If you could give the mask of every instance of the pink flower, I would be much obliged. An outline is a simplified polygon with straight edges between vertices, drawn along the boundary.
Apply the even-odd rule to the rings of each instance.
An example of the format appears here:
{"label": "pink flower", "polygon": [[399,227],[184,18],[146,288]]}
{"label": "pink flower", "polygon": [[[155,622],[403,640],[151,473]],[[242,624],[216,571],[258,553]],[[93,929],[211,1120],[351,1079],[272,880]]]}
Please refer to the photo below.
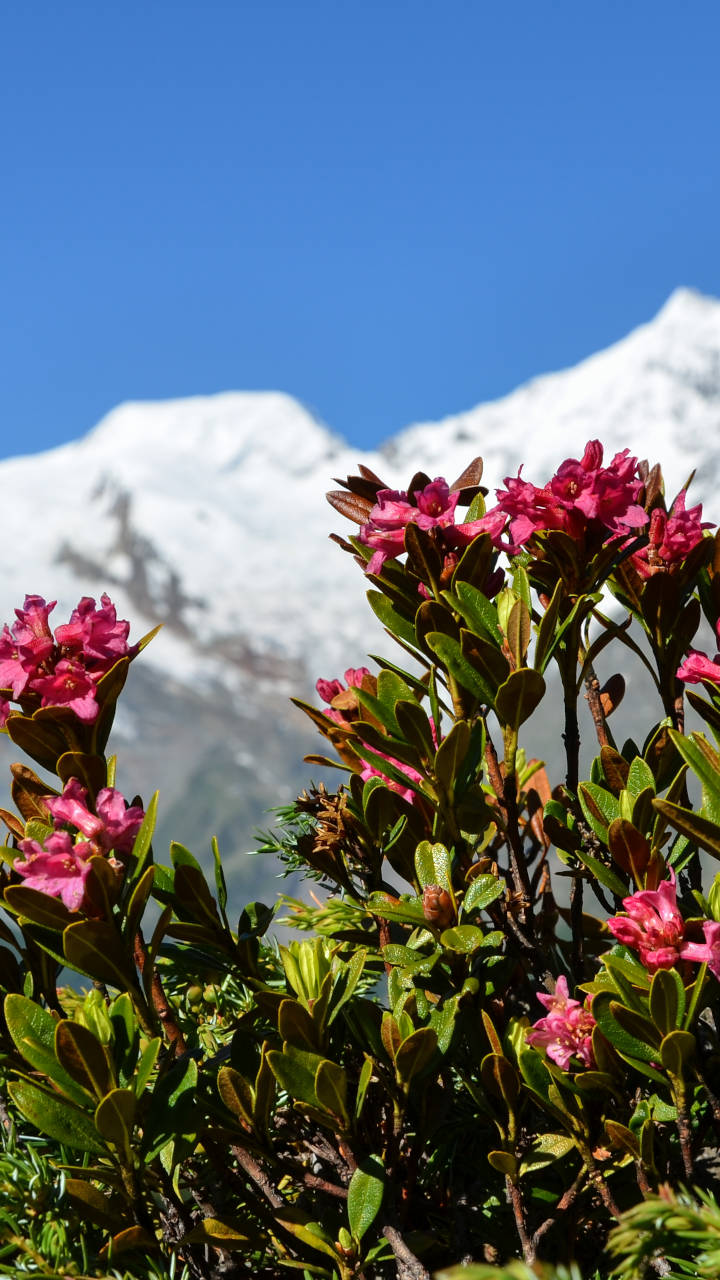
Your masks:
{"label": "pink flower", "polygon": [[566,978],[561,975],[557,981],[555,993],[551,995],[538,994],[538,999],[548,1011],[548,1015],[538,1020],[526,1035],[527,1042],[532,1046],[545,1049],[547,1056],[564,1070],[568,1070],[572,1057],[577,1058],[587,1069],[595,1066],[592,1044],[592,1036],[595,1020],[591,1012],[589,998],[583,1003],[570,997]]}
{"label": "pink flower", "polygon": [[677,905],[675,875],[671,869],[669,879],[661,882],[657,890],[642,890],[622,900],[627,916],[617,916],[608,920],[608,928],[620,943],[637,951],[644,966],[652,973],[661,968],[672,968],[681,956],[685,925]]}
{"label": "pink flower", "polygon": [[[716,653],[714,661],[701,652],[691,648],[687,656],[676,672],[676,678],[687,683],[697,683],[707,680],[720,685],[720,652]],[[715,628],[720,640],[720,620]]]}
{"label": "pink flower", "polygon": [[665,571],[681,564],[690,551],[702,540],[703,530],[712,527],[711,522],[701,522],[702,504],[685,510],[686,493],[683,489],[675,499],[669,513],[658,507],[651,512],[648,534],[649,544],[633,555],[632,562],[637,572],[644,578],[648,578],[661,571]]}
{"label": "pink flower", "polygon": [[699,963],[706,963],[716,978],[720,981],[720,923],[715,921],[704,921],[702,927],[705,940],[704,943],[685,941],[681,948],[681,956],[683,960],[689,960]]}
{"label": "pink flower", "polygon": [[[399,794],[408,802],[414,803],[417,797],[414,789],[410,787],[405,788],[398,782],[386,776],[381,769],[363,760],[363,766],[360,775],[364,782],[373,777],[377,777],[381,779],[387,788]],[[417,772],[412,766],[374,748],[374,753],[386,760],[402,773],[410,780],[419,784],[423,781],[422,775]]]}
{"label": "pink flower", "polygon": [[115,608],[107,594],[102,594],[100,607],[96,608],[95,599],[88,597],[83,597],[71,615],[70,621],[56,629],[55,638],[58,645],[68,654],[82,657],[84,664],[96,674],[104,673],[120,658],[132,652],[128,646],[129,625],[128,621],[118,621]]}
{"label": "pink flower", "polygon": [[24,880],[25,886],[60,899],[70,911],[81,910],[85,901],[85,884],[91,869],[89,858],[94,851],[91,845],[82,843],[74,844],[68,832],[55,832],[47,838],[44,848],[34,840],[26,839],[19,842],[19,848],[26,856],[26,861],[14,863],[14,869]]}
{"label": "pink flower", "polygon": [[405,527],[410,523],[415,523],[422,529],[446,528],[461,529],[469,526],[455,526],[455,511],[459,497],[459,491],[451,491],[443,477],[438,477],[422,489],[408,495],[406,491],[378,490],[376,504],[370,511],[367,523],[361,527],[359,535],[361,542],[375,549],[366,571],[371,574],[379,574],[386,559],[402,554],[404,550]]}
{"label": "pink flower", "polygon": [[720,654],[715,655],[717,660],[713,661],[699,651],[691,649],[676,673],[676,678],[687,683],[698,683],[705,680],[720,684]]}
{"label": "pink flower", "polygon": [[117,853],[130,854],[135,838],[144,818],[144,811],[138,806],[126,807],[122,794],[114,788],[104,788],[97,795],[95,815],[87,808],[87,791],[76,778],[71,778],[64,787],[62,795],[58,797],[47,797],[45,803],[57,826],[63,823],[71,824],[91,841],[94,852],[109,853],[112,849]]}
{"label": "pink flower", "polygon": [[364,667],[356,669],[349,668],[345,672],[345,686],[339,679],[329,680],[319,678],[316,683],[316,690],[323,701],[329,705],[331,709],[323,713],[330,719],[339,724],[344,725],[349,724],[352,717],[351,713],[356,712],[358,707],[358,698],[352,691],[361,687],[364,678],[370,676],[369,670]]}
{"label": "pink flower", "polygon": [[95,696],[95,683],[84,667],[77,661],[70,659],[61,659],[51,674],[35,678],[32,683],[33,690],[41,695],[41,706],[58,705],[67,705],[83,722],[92,722],[97,716],[99,708]]}

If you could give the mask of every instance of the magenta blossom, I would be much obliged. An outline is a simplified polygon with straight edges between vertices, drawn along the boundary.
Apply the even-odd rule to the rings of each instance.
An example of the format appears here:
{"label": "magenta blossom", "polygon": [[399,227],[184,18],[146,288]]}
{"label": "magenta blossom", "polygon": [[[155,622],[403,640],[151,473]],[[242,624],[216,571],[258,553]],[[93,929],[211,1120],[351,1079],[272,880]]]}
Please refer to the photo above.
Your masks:
{"label": "magenta blossom", "polygon": [[128,645],[129,625],[128,621],[118,621],[115,608],[107,594],[102,594],[100,607],[96,607],[94,598],[83,597],[71,615],[69,623],[59,626],[55,633],[56,642],[69,655],[79,655],[88,669],[104,673],[122,657],[127,655],[134,656],[136,648],[131,650]]}
{"label": "magenta blossom", "polygon": [[[688,654],[676,672],[676,678],[687,683],[697,683],[707,680],[720,685],[720,652],[716,653],[714,661],[701,652],[691,648]],[[717,625],[716,631],[720,641],[720,620]]]}
{"label": "magenta blossom", "polygon": [[92,845],[81,842],[74,844],[68,832],[56,831],[46,838],[44,847],[34,840],[25,839],[18,843],[27,860],[15,862],[14,869],[24,880],[25,886],[61,900],[70,911],[78,911],[85,905],[86,881],[91,869],[89,858],[95,851]]}
{"label": "magenta blossom", "polygon": [[35,677],[31,686],[34,692],[40,695],[42,706],[57,705],[67,705],[83,722],[91,722],[95,720],[99,709],[96,699],[96,687],[95,682],[85,668],[78,662],[71,659],[61,659],[51,674]]}
{"label": "magenta blossom", "polygon": [[400,555],[404,550],[405,530],[408,524],[414,523],[424,530],[439,529],[443,534],[443,545],[450,551],[466,546],[477,534],[484,531],[483,520],[461,524],[456,524],[455,513],[460,494],[460,490],[451,490],[443,477],[437,477],[422,489],[413,491],[409,496],[406,491],[380,490],[376,496],[376,503],[369,513],[368,522],[361,527],[359,535],[361,542],[375,550],[365,570],[371,574],[379,574],[386,559]]}
{"label": "magenta blossom", "polygon": [[141,806],[126,807],[122,794],[114,788],[103,788],[97,795],[95,815],[87,808],[87,791],[76,778],[71,778],[64,787],[62,795],[57,797],[47,797],[45,803],[53,818],[56,826],[65,823],[70,824],[85,835],[92,844],[94,852],[107,854],[112,850],[120,854],[129,854],[145,815]]}
{"label": "magenta blossom", "polygon": [[329,680],[321,678],[316,681],[316,690],[323,701],[331,708],[324,713],[328,718],[341,725],[349,724],[351,717],[346,713],[356,711],[358,706],[357,696],[352,691],[361,687],[364,677],[370,677],[370,671],[365,667],[355,669],[350,668],[345,671],[345,686],[339,679]]}
{"label": "magenta blossom", "polygon": [[[490,532],[494,542],[512,553],[528,542],[539,531],[561,530],[579,539],[591,522],[615,536],[646,525],[648,517],[637,501],[643,484],[637,474],[637,460],[627,449],[616,455],[608,466],[602,466],[603,448],[598,440],[588,442],[581,459],[567,459],[543,489],[521,478],[522,467],[516,478],[505,478],[506,488],[497,491],[498,504],[484,518],[484,527]],[[502,536],[509,519],[509,544],[502,543]]]}
{"label": "magenta blossom", "polygon": [[685,925],[677,904],[675,875],[671,869],[669,879],[662,881],[656,890],[642,890],[624,899],[622,903],[628,916],[616,916],[607,921],[609,930],[620,943],[636,951],[648,972],[653,973],[659,969],[673,967],[681,956]]}
{"label": "magenta blossom", "polygon": [[[128,646],[129,622],[118,621],[115,608],[105,593],[98,608],[92,598],[84,597],[73,612],[69,622],[56,628],[54,636],[50,628],[49,617],[56,604],[36,595],[26,596],[23,608],[15,611],[17,620],[9,627],[5,624],[0,635],[0,689],[11,692],[13,700],[21,702],[23,711],[32,711],[38,706],[64,705],[70,707],[81,721],[89,723],[96,719],[99,709],[95,693],[97,682],[122,656],[134,657],[139,648]],[[4,725],[10,710],[8,699],[2,698],[0,705],[0,726]]]}
{"label": "magenta blossom", "polygon": [[659,572],[670,570],[682,563],[686,557],[702,539],[704,530],[712,527],[711,522],[701,522],[702,504],[697,505],[687,510],[685,506],[686,494],[683,489],[675,499],[669,514],[657,506],[651,513],[648,531],[648,544],[633,555],[631,561],[637,572],[646,579]]}
{"label": "magenta blossom", "polygon": [[551,995],[538,994],[538,999],[548,1011],[547,1015],[539,1019],[526,1035],[527,1042],[534,1047],[544,1048],[549,1058],[564,1070],[568,1070],[572,1057],[577,1058],[585,1068],[592,1069],[595,1065],[592,1044],[592,1036],[595,1020],[590,1009],[590,1001],[587,997],[584,1003],[570,997],[566,978],[562,974],[557,981],[555,993]]}
{"label": "magenta blossom", "polygon": [[681,958],[699,963],[706,963],[716,978],[720,981],[720,922],[712,921],[703,921],[702,926],[705,942],[684,941],[681,951]]}

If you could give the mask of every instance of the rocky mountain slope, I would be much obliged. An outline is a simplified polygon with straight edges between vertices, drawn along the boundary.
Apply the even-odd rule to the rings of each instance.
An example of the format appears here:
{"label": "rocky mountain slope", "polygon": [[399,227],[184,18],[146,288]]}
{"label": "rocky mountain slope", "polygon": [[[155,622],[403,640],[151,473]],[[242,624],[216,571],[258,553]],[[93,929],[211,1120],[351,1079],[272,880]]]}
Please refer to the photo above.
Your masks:
{"label": "rocky mountain slope", "polygon": [[702,477],[692,492],[707,502],[715,495],[720,437],[720,302],[680,289],[650,323],[572,369],[537,378],[505,398],[438,422],[409,427],[372,455],[353,450],[286,394],[235,393],[159,403],[120,405],[82,440],[42,454],[0,463],[5,537],[0,545],[0,620],[9,619],[27,591],[59,599],[53,621],[61,622],[81,595],[108,591],[137,637],[160,620],[164,629],[133,668],[113,736],[124,790],[161,788],[160,850],[172,835],[202,854],[214,833],[230,857],[239,895],[274,891],[268,868],[244,857],[267,806],[291,797],[307,775],[301,755],[316,745],[310,728],[288,702],[290,693],[308,694],[318,675],[333,676],[384,646],[384,638],[365,602],[362,575],[326,535],[348,529],[322,498],[326,489],[361,461],[400,485],[418,468],[452,479],[478,452],[485,457],[485,480],[492,488],[524,463],[526,476],[541,483],[564,456],[578,456],[588,438],[601,438],[609,454],[624,447],[665,464],[669,485],[680,486],[695,466]]}

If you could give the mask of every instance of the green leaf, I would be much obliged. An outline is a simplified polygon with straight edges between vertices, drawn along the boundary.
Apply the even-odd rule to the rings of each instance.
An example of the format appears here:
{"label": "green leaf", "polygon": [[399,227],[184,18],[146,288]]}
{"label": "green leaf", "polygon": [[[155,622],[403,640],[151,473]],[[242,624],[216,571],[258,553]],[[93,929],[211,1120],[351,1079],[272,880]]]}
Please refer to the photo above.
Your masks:
{"label": "green leaf", "polygon": [[58,1060],[66,1071],[82,1086],[98,1098],[102,1098],[114,1084],[105,1050],[90,1030],[78,1023],[63,1019],[55,1027],[55,1052]]}
{"label": "green leaf", "polygon": [[354,1171],[348,1187],[347,1211],[350,1230],[355,1240],[360,1241],[374,1221],[381,1207],[385,1188],[385,1176],[383,1163],[379,1156],[371,1155],[363,1160]]}
{"label": "green leaf", "polygon": [[609,825],[614,820],[620,817],[620,808],[618,800],[612,793],[592,782],[586,782],[579,785],[578,795],[584,815],[595,833],[603,842],[607,843]]}
{"label": "green leaf", "polygon": [[438,631],[430,631],[425,637],[427,644],[446,669],[462,686],[479,700],[489,705],[493,705],[494,695],[492,690],[463,654],[459,641]]}
{"label": "green leaf", "polygon": [[330,1257],[337,1264],[338,1256],[331,1239],[318,1222],[312,1221],[309,1216],[294,1206],[283,1204],[282,1208],[273,1211],[274,1220],[303,1244]]}
{"label": "green leaf", "polygon": [[343,1128],[347,1128],[349,1124],[347,1109],[347,1079],[345,1071],[338,1065],[324,1058],[319,1064],[316,1073],[314,1083],[314,1091],[320,1105],[332,1115],[337,1117]]}
{"label": "green leaf", "polygon": [[[658,1046],[654,1029],[635,1014],[631,1025],[630,1012],[604,992],[597,994],[593,1001],[593,1014],[600,1029],[613,1046],[624,1055],[647,1062],[656,1061],[658,1056]],[[651,1031],[650,1044],[646,1038],[648,1030]]]}
{"label": "green leaf", "polygon": [[508,1152],[499,1150],[489,1151],[487,1158],[490,1164],[495,1170],[512,1179],[516,1178],[518,1171],[518,1162],[515,1156]]}
{"label": "green leaf", "polygon": [[434,757],[434,770],[437,781],[447,795],[453,796],[455,780],[461,770],[469,749],[471,734],[470,726],[466,720],[458,720],[440,744]]}
{"label": "green leaf", "polygon": [[485,635],[499,647],[503,642],[503,637],[499,627],[496,607],[478,588],[465,581],[456,581],[454,593],[458,610],[470,628],[481,636]]}
{"label": "green leaf", "polygon": [[616,896],[622,898],[627,895],[627,887],[620,879],[615,872],[598,859],[581,848],[577,848],[576,853],[577,857],[592,874],[596,880]]}
{"label": "green leaf", "polygon": [[132,943],[136,935],[149,898],[153,888],[155,875],[155,868],[151,864],[136,882],[128,904],[125,923],[123,927],[123,935]]}
{"label": "green leaf", "polygon": [[513,672],[497,691],[495,702],[496,713],[502,724],[507,725],[516,730],[532,715],[545,694],[545,682],[543,676],[533,668],[523,668]]}
{"label": "green leaf", "polygon": [[181,1240],[179,1244],[202,1244],[226,1251],[239,1250],[249,1251],[263,1247],[263,1241],[259,1233],[245,1223],[241,1225],[211,1217],[208,1217],[195,1225]]}
{"label": "green leaf", "polygon": [[72,1104],[55,1094],[28,1081],[15,1081],[8,1086],[8,1092],[20,1112],[45,1135],[66,1146],[95,1154],[104,1154],[106,1149],[99,1139],[91,1118]]}
{"label": "green leaf", "polygon": [[507,630],[507,644],[515,659],[516,665],[520,669],[525,660],[531,636],[531,618],[529,606],[524,599],[518,599],[513,606],[508,617]]}
{"label": "green leaf", "polygon": [[81,1107],[88,1105],[90,1100],[85,1090],[78,1085],[75,1080],[58,1062],[55,1050],[55,1030],[57,1023],[50,1013],[32,1000],[20,994],[11,994],[6,997],[4,1004],[5,1021],[10,1035],[18,1050],[32,1067],[51,1079],[64,1093]]}
{"label": "green leaf", "polygon": [[318,1100],[315,1088],[315,1079],[317,1070],[323,1059],[320,1055],[299,1050],[286,1044],[281,1051],[272,1049],[267,1055],[267,1062],[280,1087],[294,1100],[317,1106]]}
{"label": "green leaf", "polygon": [[395,1066],[398,1079],[402,1082],[407,1084],[416,1075],[422,1072],[428,1065],[436,1052],[438,1043],[436,1031],[429,1027],[424,1027],[415,1031],[400,1043],[395,1056]]}
{"label": "green leaf", "polygon": [[537,633],[534,658],[534,664],[537,670],[544,673],[557,642],[557,624],[560,608],[565,592],[565,585],[560,578],[556,584],[552,596],[540,622]]}
{"label": "green leaf", "polygon": [[373,1072],[373,1061],[371,1057],[366,1056],[361,1069],[356,1093],[355,1112],[355,1118],[358,1119],[361,1115],[367,1091],[371,1081]]}
{"label": "green leaf", "polygon": [[145,813],[145,817],[135,839],[131,855],[133,872],[133,882],[141,876],[150,853],[152,839],[157,817],[157,809],[159,793],[156,791],[153,795]]}
{"label": "green leaf", "polygon": [[485,936],[482,930],[472,925],[460,925],[444,930],[440,937],[441,944],[446,949],[466,955],[471,955],[483,945]]}
{"label": "green leaf", "polygon": [[690,1032],[682,1030],[673,1030],[663,1037],[660,1047],[660,1059],[663,1067],[670,1076],[681,1079],[683,1075],[683,1069],[695,1055],[696,1047],[696,1039]]}
{"label": "green leaf", "polygon": [[148,1041],[139,1059],[133,1083],[136,1094],[139,1098],[150,1080],[162,1043],[161,1037],[156,1037]]}
{"label": "green leaf", "polygon": [[627,790],[635,797],[639,796],[643,790],[650,788],[654,793],[655,789],[655,781],[653,773],[644,759],[636,756],[631,763],[625,785]]}
{"label": "green leaf", "polygon": [[197,1131],[198,1121],[195,1091],[197,1086],[198,1068],[196,1061],[187,1054],[173,1064],[158,1080],[153,1091],[150,1105],[145,1113],[144,1138],[148,1160],[154,1158],[171,1138]]}
{"label": "green leaf", "polygon": [[6,904],[17,915],[41,926],[60,932],[70,924],[83,918],[77,913],[68,911],[62,902],[51,897],[47,894],[23,885],[10,885],[5,890],[4,896]]}
{"label": "green leaf", "polygon": [[99,1103],[95,1112],[95,1125],[98,1131],[106,1140],[121,1150],[128,1163],[132,1156],[132,1138],[137,1108],[137,1099],[133,1090],[117,1088],[108,1093]]}
{"label": "green leaf", "polygon": [[235,1115],[246,1121],[247,1124],[252,1125],[254,1106],[254,1091],[246,1079],[230,1065],[223,1065],[219,1070],[217,1080],[218,1091],[226,1107]]}
{"label": "green leaf", "polygon": [[516,1070],[508,1059],[503,1055],[492,1053],[483,1058],[481,1064],[481,1077],[487,1091],[504,1102],[509,1111],[513,1110],[520,1093],[520,1082]]}
{"label": "green leaf", "polygon": [[475,877],[471,882],[465,894],[462,905],[462,912],[464,916],[484,909],[502,895],[505,889],[505,882],[492,874],[482,874]]}
{"label": "green leaf", "polygon": [[281,1038],[299,1048],[317,1052],[320,1047],[318,1040],[318,1030],[313,1019],[308,1011],[298,1001],[288,997],[282,1001],[278,1010],[278,1028]]}
{"label": "green leaf", "polygon": [[566,1135],[557,1133],[547,1133],[536,1136],[522,1158],[519,1171],[521,1177],[530,1172],[534,1173],[539,1171],[555,1161],[561,1159],[575,1149],[575,1144],[572,1138]]}
{"label": "green leaf", "polygon": [[419,884],[424,889],[430,885],[437,885],[445,889],[452,895],[451,857],[447,849],[443,844],[438,843],[431,845],[429,841],[423,841],[416,847],[415,858],[415,868]]}
{"label": "green leaf", "polygon": [[393,636],[397,637],[414,648],[418,647],[417,637],[414,626],[410,620],[404,616],[395,608],[384,594],[374,590],[369,590],[366,595],[371,608],[382,624]]}
{"label": "green leaf", "polygon": [[658,1030],[664,1035],[681,1026],[685,1012],[686,1000],[685,988],[678,972],[674,969],[659,969],[653,976],[650,988],[649,999],[650,1014]]}
{"label": "green leaf", "polygon": [[65,1192],[77,1205],[81,1210],[83,1217],[87,1217],[95,1225],[111,1233],[117,1229],[119,1214],[123,1209],[117,1198],[111,1198],[97,1188],[91,1183],[80,1178],[65,1178]]}
{"label": "green leaf", "polygon": [[659,799],[653,799],[653,805],[671,825],[676,830],[687,837],[700,847],[720,859],[720,827],[695,813],[667,800]]}
{"label": "green leaf", "polygon": [[693,732],[689,738],[670,728],[669,736],[680,754],[687,762],[710,793],[720,800],[720,757],[702,733]]}
{"label": "green leaf", "polygon": [[137,989],[136,975],[133,964],[125,950],[115,928],[105,921],[87,920],[70,925],[63,933],[63,947],[67,964],[78,971],[102,982],[108,983],[120,990]]}

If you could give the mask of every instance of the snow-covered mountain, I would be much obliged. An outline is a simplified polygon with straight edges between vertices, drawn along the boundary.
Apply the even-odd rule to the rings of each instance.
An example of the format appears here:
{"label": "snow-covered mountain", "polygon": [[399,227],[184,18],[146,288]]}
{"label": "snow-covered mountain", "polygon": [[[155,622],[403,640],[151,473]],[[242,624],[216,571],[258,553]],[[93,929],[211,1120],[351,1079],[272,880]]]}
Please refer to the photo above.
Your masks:
{"label": "snow-covered mountain", "polygon": [[216,832],[227,851],[246,848],[267,804],[287,799],[302,779],[301,755],[315,746],[311,730],[287,701],[290,692],[308,693],[318,675],[333,676],[384,646],[384,638],[365,601],[362,575],[326,534],[350,529],[324,502],[324,491],[361,461],[395,484],[406,483],[417,468],[453,479],[477,453],[485,457],[485,481],[493,488],[525,463],[525,476],[541,484],[565,456],[578,456],[588,438],[601,438],[609,454],[628,446],[641,457],[663,461],[669,486],[679,487],[696,466],[702,477],[692,492],[707,501],[716,489],[720,432],[720,302],[678,289],[653,321],[572,369],[537,378],[505,398],[441,421],[409,427],[372,455],[350,448],[288,395],[236,393],[166,402],[122,404],[81,440],[44,454],[0,462],[5,537],[0,545],[0,620],[9,619],[27,591],[59,599],[53,621],[62,621],[81,595],[108,591],[137,637],[160,620],[166,626],[133,668],[114,733],[125,789],[162,787],[162,838],[171,834],[201,851]]}

